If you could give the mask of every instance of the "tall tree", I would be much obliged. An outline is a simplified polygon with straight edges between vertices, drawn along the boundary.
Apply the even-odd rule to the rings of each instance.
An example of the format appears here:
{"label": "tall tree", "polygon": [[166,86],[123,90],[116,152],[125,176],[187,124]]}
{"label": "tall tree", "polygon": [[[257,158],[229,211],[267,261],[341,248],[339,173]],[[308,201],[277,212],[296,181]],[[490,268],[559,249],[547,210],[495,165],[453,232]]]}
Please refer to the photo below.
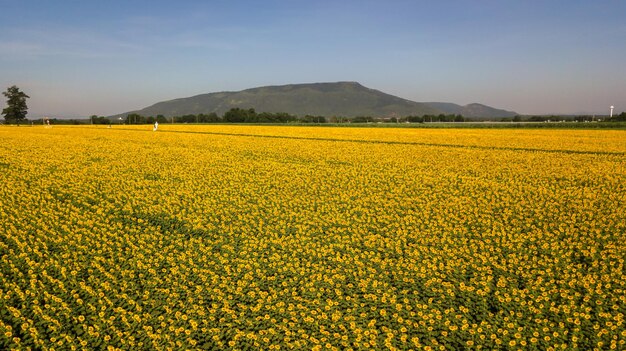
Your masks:
{"label": "tall tree", "polygon": [[8,88],[6,92],[3,92],[3,95],[7,97],[7,107],[2,110],[4,117],[7,122],[15,121],[19,124],[20,121],[25,119],[26,117],[28,106],[27,108],[26,99],[30,97],[23,92],[15,85]]}

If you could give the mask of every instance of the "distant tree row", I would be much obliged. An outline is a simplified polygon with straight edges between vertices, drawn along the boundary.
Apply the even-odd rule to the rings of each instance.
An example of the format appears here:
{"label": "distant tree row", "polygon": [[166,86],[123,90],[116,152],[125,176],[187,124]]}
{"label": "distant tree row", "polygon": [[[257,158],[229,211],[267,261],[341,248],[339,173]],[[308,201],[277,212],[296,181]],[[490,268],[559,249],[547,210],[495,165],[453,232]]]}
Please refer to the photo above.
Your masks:
{"label": "distant tree row", "polygon": [[[136,124],[151,124],[155,122],[164,123],[293,123],[411,123],[486,121],[491,121],[495,119],[477,118],[466,118],[459,114],[450,114],[428,115],[418,116],[414,115],[399,117],[382,117],[360,116],[353,117],[333,116],[328,117],[308,115],[300,117],[286,113],[270,113],[266,112],[258,113],[254,109],[232,108],[221,117],[215,113],[203,114],[189,114],[180,116],[166,117],[162,115],[152,116],[144,116],[134,113],[127,115],[125,119],[114,121],[102,116],[92,115],[87,122],[93,124],[109,124],[113,123]],[[586,115],[573,116],[551,115],[529,115],[525,116],[517,115],[513,117],[496,119],[501,122],[591,122],[595,121],[626,122],[626,112],[611,117]],[[76,124],[82,123],[77,120],[69,120]],[[65,119],[65,124],[69,123]]]}
{"label": "distant tree row", "polygon": [[[248,109],[236,108],[232,108],[220,118],[216,113],[202,114],[189,114],[180,116],[166,117],[162,115],[144,117],[136,113],[128,114],[122,122],[126,124],[152,124],[156,122],[163,123],[284,123],[300,121],[306,123],[310,119],[308,115],[303,119],[299,119],[297,116],[286,113],[270,113],[266,112],[258,113],[252,108]],[[318,121],[324,117],[317,117]]]}
{"label": "distant tree row", "polygon": [[[85,120],[81,119],[69,119],[47,118],[37,118],[39,119],[30,120],[26,119],[27,122],[31,125],[38,125],[47,124],[48,120],[51,125],[83,125],[86,123]],[[103,123],[106,124],[110,124],[108,123]]]}
{"label": "distant tree row", "polygon": [[505,118],[500,121],[527,122],[591,122],[600,121],[617,122],[626,121],[626,112],[623,112],[619,115],[615,115],[610,118],[607,116],[583,115],[572,116],[554,115],[542,115],[520,116],[516,116],[511,119]]}
{"label": "distant tree row", "polygon": [[[87,119],[41,119],[30,120],[24,117],[11,119],[5,118],[5,123],[17,123],[21,121],[33,125],[44,124],[48,122],[55,125],[66,124],[92,124],[97,125],[120,124],[154,124],[154,122],[165,123],[272,123],[276,124],[285,123],[309,123],[313,124],[330,123],[414,123],[482,121],[475,118],[469,120],[460,115],[437,115],[390,117],[371,117],[365,116],[349,117],[333,116],[329,117],[308,115],[299,117],[285,113],[258,113],[253,109],[232,108],[221,117],[214,113],[196,115],[192,114],[172,117],[166,117],[162,115],[152,116],[142,116],[135,113],[127,115],[125,119],[113,120],[103,116],[92,115]],[[597,121],[612,122],[626,122],[626,111],[609,119],[607,116],[559,116],[555,115],[545,116],[516,116],[512,118],[504,118],[498,120],[501,122],[593,122]]]}
{"label": "distant tree row", "polygon": [[626,122],[626,112],[622,112],[621,114],[614,116],[613,117],[609,119],[609,121],[622,122]]}
{"label": "distant tree row", "polygon": [[[214,113],[193,115],[193,114],[171,117],[166,117],[162,115],[152,116],[142,116],[138,114],[130,114],[124,119],[115,121],[103,116],[92,115],[89,119],[49,119],[51,124],[96,124],[100,125],[113,124],[153,124],[156,120],[160,123],[289,123],[293,122],[318,124],[323,123],[419,123],[442,122],[463,122],[468,120],[459,115],[436,115],[393,117],[384,118],[376,117],[359,116],[350,118],[333,116],[329,117],[307,115],[303,117],[298,117],[284,113],[257,113],[252,109],[242,109],[236,108],[228,111],[221,117]],[[596,121],[619,122],[626,122],[626,112],[611,117],[586,115],[580,116],[560,116],[556,115],[542,116],[516,116],[512,118],[501,118],[499,122],[592,122]],[[42,119],[30,120],[24,118],[20,120],[33,124],[42,124],[47,121]],[[469,121],[480,121],[480,119],[472,119]]]}
{"label": "distant tree row", "polygon": [[[294,122],[303,123],[398,123],[409,122],[413,123],[434,122],[461,122],[465,121],[464,117],[460,115],[436,115],[393,117],[380,117],[360,116],[354,117],[332,116],[331,117],[307,115],[300,117],[286,113],[270,113],[266,112],[258,113],[252,108],[247,109],[239,108],[232,108],[221,117],[214,113],[195,115],[191,114],[166,118],[162,115],[152,116],[145,117],[135,113],[127,115],[123,122],[125,124],[151,124],[157,121],[160,123],[290,123]],[[93,123],[96,124],[96,120],[100,121],[101,117],[92,116]]]}
{"label": "distant tree row", "polygon": [[234,123],[286,123],[299,121],[296,116],[285,113],[269,113],[265,112],[261,113],[257,113],[253,108],[248,109],[232,108],[223,115],[223,122]]}
{"label": "distant tree row", "polygon": [[[286,122],[309,123],[317,124],[324,123],[411,123],[449,122],[451,118],[442,119],[437,116],[423,116],[416,116],[381,118],[358,116],[354,118],[314,116],[307,115],[296,119],[290,119]],[[115,121],[105,117],[93,115],[88,119],[61,119],[53,118],[48,120],[54,125],[67,124],[94,124],[102,125],[123,123],[128,124],[153,124],[156,120],[160,123],[172,123],[172,118],[159,115],[155,117],[151,116],[130,115],[120,121]],[[501,122],[592,122],[596,121],[615,122],[626,122],[626,111],[611,118],[590,116],[516,116],[512,118],[504,118],[498,120]],[[227,119],[223,119],[212,113],[207,115],[186,115],[173,118],[173,123],[286,123],[278,119],[269,120],[264,114],[259,114],[256,120],[249,116],[240,121],[241,116],[231,116]],[[24,118],[23,122],[36,125],[46,123],[42,118],[31,120]],[[463,122],[469,120],[464,118],[463,121],[455,117],[452,122]],[[4,120],[8,123],[14,123],[18,120]],[[471,119],[470,122],[479,122],[481,119]]]}
{"label": "distant tree row", "polygon": [[[271,113],[265,112],[259,113],[252,109],[232,108],[221,117],[214,113],[196,115],[192,114],[170,117],[166,117],[162,115],[152,116],[144,116],[134,113],[128,115],[119,123],[130,124],[152,124],[157,121],[161,123],[281,123],[403,123],[412,123],[485,121],[494,120],[476,118],[468,119],[459,114],[443,114],[418,116],[414,115],[399,117],[381,117],[361,116],[351,117],[333,116],[329,117],[308,115],[300,117],[286,113]],[[541,115],[522,116],[518,115],[511,118],[501,118],[497,121],[504,122],[588,122],[603,120],[608,121],[626,121],[626,111],[616,115],[610,119],[605,116],[598,117],[589,115],[575,116]],[[104,117],[95,115],[90,117],[89,124],[110,124],[116,122]]]}

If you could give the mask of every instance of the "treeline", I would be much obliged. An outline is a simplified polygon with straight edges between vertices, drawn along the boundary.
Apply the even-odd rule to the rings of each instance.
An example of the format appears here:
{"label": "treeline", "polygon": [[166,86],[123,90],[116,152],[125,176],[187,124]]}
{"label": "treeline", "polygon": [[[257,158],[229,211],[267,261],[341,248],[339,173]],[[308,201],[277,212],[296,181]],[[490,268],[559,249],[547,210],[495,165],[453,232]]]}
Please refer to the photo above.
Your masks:
{"label": "treeline", "polygon": [[[436,122],[462,122],[466,120],[460,115],[446,115],[442,114],[438,115],[391,117],[378,117],[360,116],[354,117],[332,116],[331,117],[307,115],[301,117],[287,113],[272,113],[264,112],[258,113],[252,108],[247,109],[237,108],[232,108],[221,117],[215,113],[194,115],[190,114],[181,116],[167,117],[162,115],[152,116],[142,116],[135,113],[127,115],[125,119],[119,121],[119,123],[130,124],[175,123],[272,123],[276,124],[285,123],[396,123],[409,122],[413,123]],[[91,116],[92,124],[100,124],[113,123],[103,117]]]}
{"label": "treeline", "polygon": [[[50,118],[44,119],[41,118],[32,120],[25,119],[25,124],[36,125],[44,125],[49,123],[51,125],[82,125],[86,123],[86,120],[82,119],[66,119]],[[101,117],[104,119],[108,121],[105,117]],[[109,124],[108,122],[101,124]]]}
{"label": "treeline", "polygon": [[[258,113],[252,108],[248,109],[236,108],[232,108],[220,117],[216,113],[202,114],[190,114],[179,116],[166,117],[162,115],[152,116],[142,116],[135,113],[127,115],[120,123],[129,124],[152,124],[156,122],[161,123],[277,123],[304,122],[306,118],[302,119],[287,113],[270,113],[266,112]],[[317,117],[321,124],[323,117]]]}
{"label": "treeline", "polygon": [[[584,115],[580,116],[560,116],[556,115],[538,116],[523,116],[519,115],[514,117],[497,119],[489,118],[466,118],[459,114],[443,114],[435,115],[391,117],[381,117],[361,116],[351,117],[333,116],[329,117],[308,115],[300,117],[286,113],[258,113],[253,109],[232,108],[221,117],[214,113],[195,115],[191,114],[166,118],[162,115],[144,117],[137,114],[130,114],[121,122],[127,124],[152,124],[157,121],[161,123],[286,123],[423,123],[446,122],[478,122],[487,121],[510,122],[582,122],[605,121],[626,121],[626,111],[613,117]],[[104,117],[100,117],[92,123],[110,123]]]}
{"label": "treeline", "polygon": [[[169,123],[269,123],[275,124],[288,123],[313,123],[317,124],[326,123],[420,123],[443,122],[470,122],[493,121],[495,119],[465,118],[461,115],[455,114],[446,115],[442,114],[436,115],[394,117],[373,117],[365,116],[349,117],[333,116],[329,117],[308,115],[300,117],[286,113],[271,113],[265,112],[259,113],[252,109],[232,108],[220,117],[216,113],[202,114],[189,114],[180,116],[166,117],[162,115],[152,116],[144,116],[134,113],[128,115],[124,118],[119,118],[115,120],[102,116],[93,115],[86,119],[39,119],[31,120],[25,119],[24,122],[32,125],[49,123],[54,125],[69,124],[98,124],[102,125],[113,124],[140,124]],[[519,116],[497,119],[498,122],[594,122],[598,121],[607,122],[626,122],[626,112],[611,117],[586,115],[576,116],[562,116],[556,115],[542,116],[538,115],[532,116]]]}
{"label": "treeline", "polygon": [[612,117],[607,119],[607,121],[614,122],[626,122],[626,112],[622,112],[621,114],[613,116]]}
{"label": "treeline", "polygon": [[517,116],[510,118],[502,119],[502,121],[523,122],[593,122],[597,121],[616,122],[626,122],[626,112],[622,112],[621,114],[612,116],[613,117],[605,116],[583,115],[574,116],[552,115],[541,115],[521,116]]}

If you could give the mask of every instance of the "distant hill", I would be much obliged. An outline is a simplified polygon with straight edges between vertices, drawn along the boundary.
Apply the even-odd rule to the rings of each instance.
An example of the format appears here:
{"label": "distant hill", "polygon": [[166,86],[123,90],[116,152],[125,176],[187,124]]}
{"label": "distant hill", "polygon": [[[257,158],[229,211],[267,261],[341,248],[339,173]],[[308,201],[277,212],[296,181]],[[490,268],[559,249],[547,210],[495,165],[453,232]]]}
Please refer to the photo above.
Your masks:
{"label": "distant hill", "polygon": [[[454,104],[444,104],[461,108],[465,112],[448,112],[448,108],[438,107],[440,103],[421,103],[408,100],[366,87],[356,82],[338,82],[334,83],[317,83],[259,87],[235,92],[221,92],[204,94],[160,102],[146,108],[117,115],[111,117],[124,117],[132,112],[145,116],[155,116],[160,114],[167,117],[174,116],[205,114],[214,112],[220,116],[232,108],[253,108],[258,112],[269,112],[273,113],[284,112],[299,116],[311,115],[316,116],[342,116],[346,117],[367,116],[374,117],[413,116],[420,116],[428,114],[459,114],[470,113],[473,117],[482,111],[492,117],[492,111],[507,111],[494,109],[484,105],[474,104],[462,107]],[[482,108],[471,107],[476,105]]]}
{"label": "distant hill", "polygon": [[463,106],[454,103],[438,102],[426,102],[424,104],[441,111],[445,114],[459,114],[467,118],[481,118],[485,119],[508,118],[516,116],[516,112],[498,109],[478,103],[474,103]]}

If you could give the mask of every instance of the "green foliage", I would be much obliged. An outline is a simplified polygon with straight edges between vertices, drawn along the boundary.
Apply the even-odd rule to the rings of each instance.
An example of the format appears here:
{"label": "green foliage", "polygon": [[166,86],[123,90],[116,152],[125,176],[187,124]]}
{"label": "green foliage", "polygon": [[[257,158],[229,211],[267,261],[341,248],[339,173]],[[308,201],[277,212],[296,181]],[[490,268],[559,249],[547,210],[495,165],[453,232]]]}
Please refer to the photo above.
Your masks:
{"label": "green foliage", "polygon": [[103,116],[92,115],[90,118],[90,123],[93,124],[104,125],[111,124],[111,121],[105,117]]}
{"label": "green foliage", "polygon": [[406,118],[408,122],[413,123],[422,123],[424,122],[424,118],[420,116],[407,116]]}
{"label": "green foliage", "polygon": [[[626,122],[626,112],[600,122],[603,119],[592,116],[525,116],[517,115],[512,118],[503,118],[498,122],[469,119],[459,114],[441,114],[435,115],[429,114],[422,116],[414,115],[387,117],[375,117],[368,115],[364,115],[353,117],[339,116],[326,117],[318,115],[307,115],[300,117],[283,112],[274,113],[268,112],[258,112],[253,108],[244,108],[236,107],[226,111],[221,118],[215,112],[168,117],[160,114],[156,116],[145,116],[135,113],[128,114],[124,120],[124,124],[153,124],[156,120],[160,123],[239,123],[262,124],[307,123],[321,124],[326,123],[332,123],[358,126],[362,125],[375,126],[381,124],[394,127],[462,128],[516,128],[585,129],[624,128],[623,122]],[[103,117],[94,116],[89,118],[94,122],[86,121],[86,123],[101,124],[110,124],[110,120]],[[62,120],[57,124],[63,124]]]}
{"label": "green foliage", "polygon": [[17,86],[14,85],[6,89],[8,90],[2,94],[7,98],[7,107],[2,110],[2,114],[7,122],[12,122],[14,121],[19,124],[19,122],[26,119],[27,112],[28,108],[26,103],[26,99],[30,97],[20,90]]}
{"label": "green foliage", "polygon": [[423,122],[464,122],[465,118],[461,115],[457,114],[458,115],[452,114],[441,114],[437,115],[426,115],[422,117]]}
{"label": "green foliage", "polygon": [[614,122],[626,122],[626,112],[623,112],[620,114],[612,117],[609,121]]}
{"label": "green foliage", "polygon": [[128,115],[127,115],[125,120],[124,123],[127,124],[146,124],[147,122],[146,117],[140,115],[136,113],[132,113]]}
{"label": "green foliage", "polygon": [[300,119],[300,122],[305,123],[327,123],[327,121],[326,117],[322,116],[317,116],[307,115]]}
{"label": "green foliage", "polygon": [[238,123],[244,122],[245,120],[250,118],[254,115],[256,115],[254,109],[245,110],[240,108],[233,108],[231,109],[225,113],[223,118],[225,122]]}
{"label": "green foliage", "polygon": [[208,114],[204,114],[202,113],[197,115],[196,123],[216,123],[221,121],[221,119],[216,113],[212,112]]}
{"label": "green foliage", "polygon": [[353,123],[368,123],[373,121],[374,120],[370,117],[364,116],[356,116],[358,117],[354,117],[352,120]]}
{"label": "green foliage", "polygon": [[252,108],[248,109],[232,108],[224,114],[223,119],[224,122],[235,123],[284,123],[296,121],[298,117],[285,113],[274,113],[264,112],[259,114]]}

